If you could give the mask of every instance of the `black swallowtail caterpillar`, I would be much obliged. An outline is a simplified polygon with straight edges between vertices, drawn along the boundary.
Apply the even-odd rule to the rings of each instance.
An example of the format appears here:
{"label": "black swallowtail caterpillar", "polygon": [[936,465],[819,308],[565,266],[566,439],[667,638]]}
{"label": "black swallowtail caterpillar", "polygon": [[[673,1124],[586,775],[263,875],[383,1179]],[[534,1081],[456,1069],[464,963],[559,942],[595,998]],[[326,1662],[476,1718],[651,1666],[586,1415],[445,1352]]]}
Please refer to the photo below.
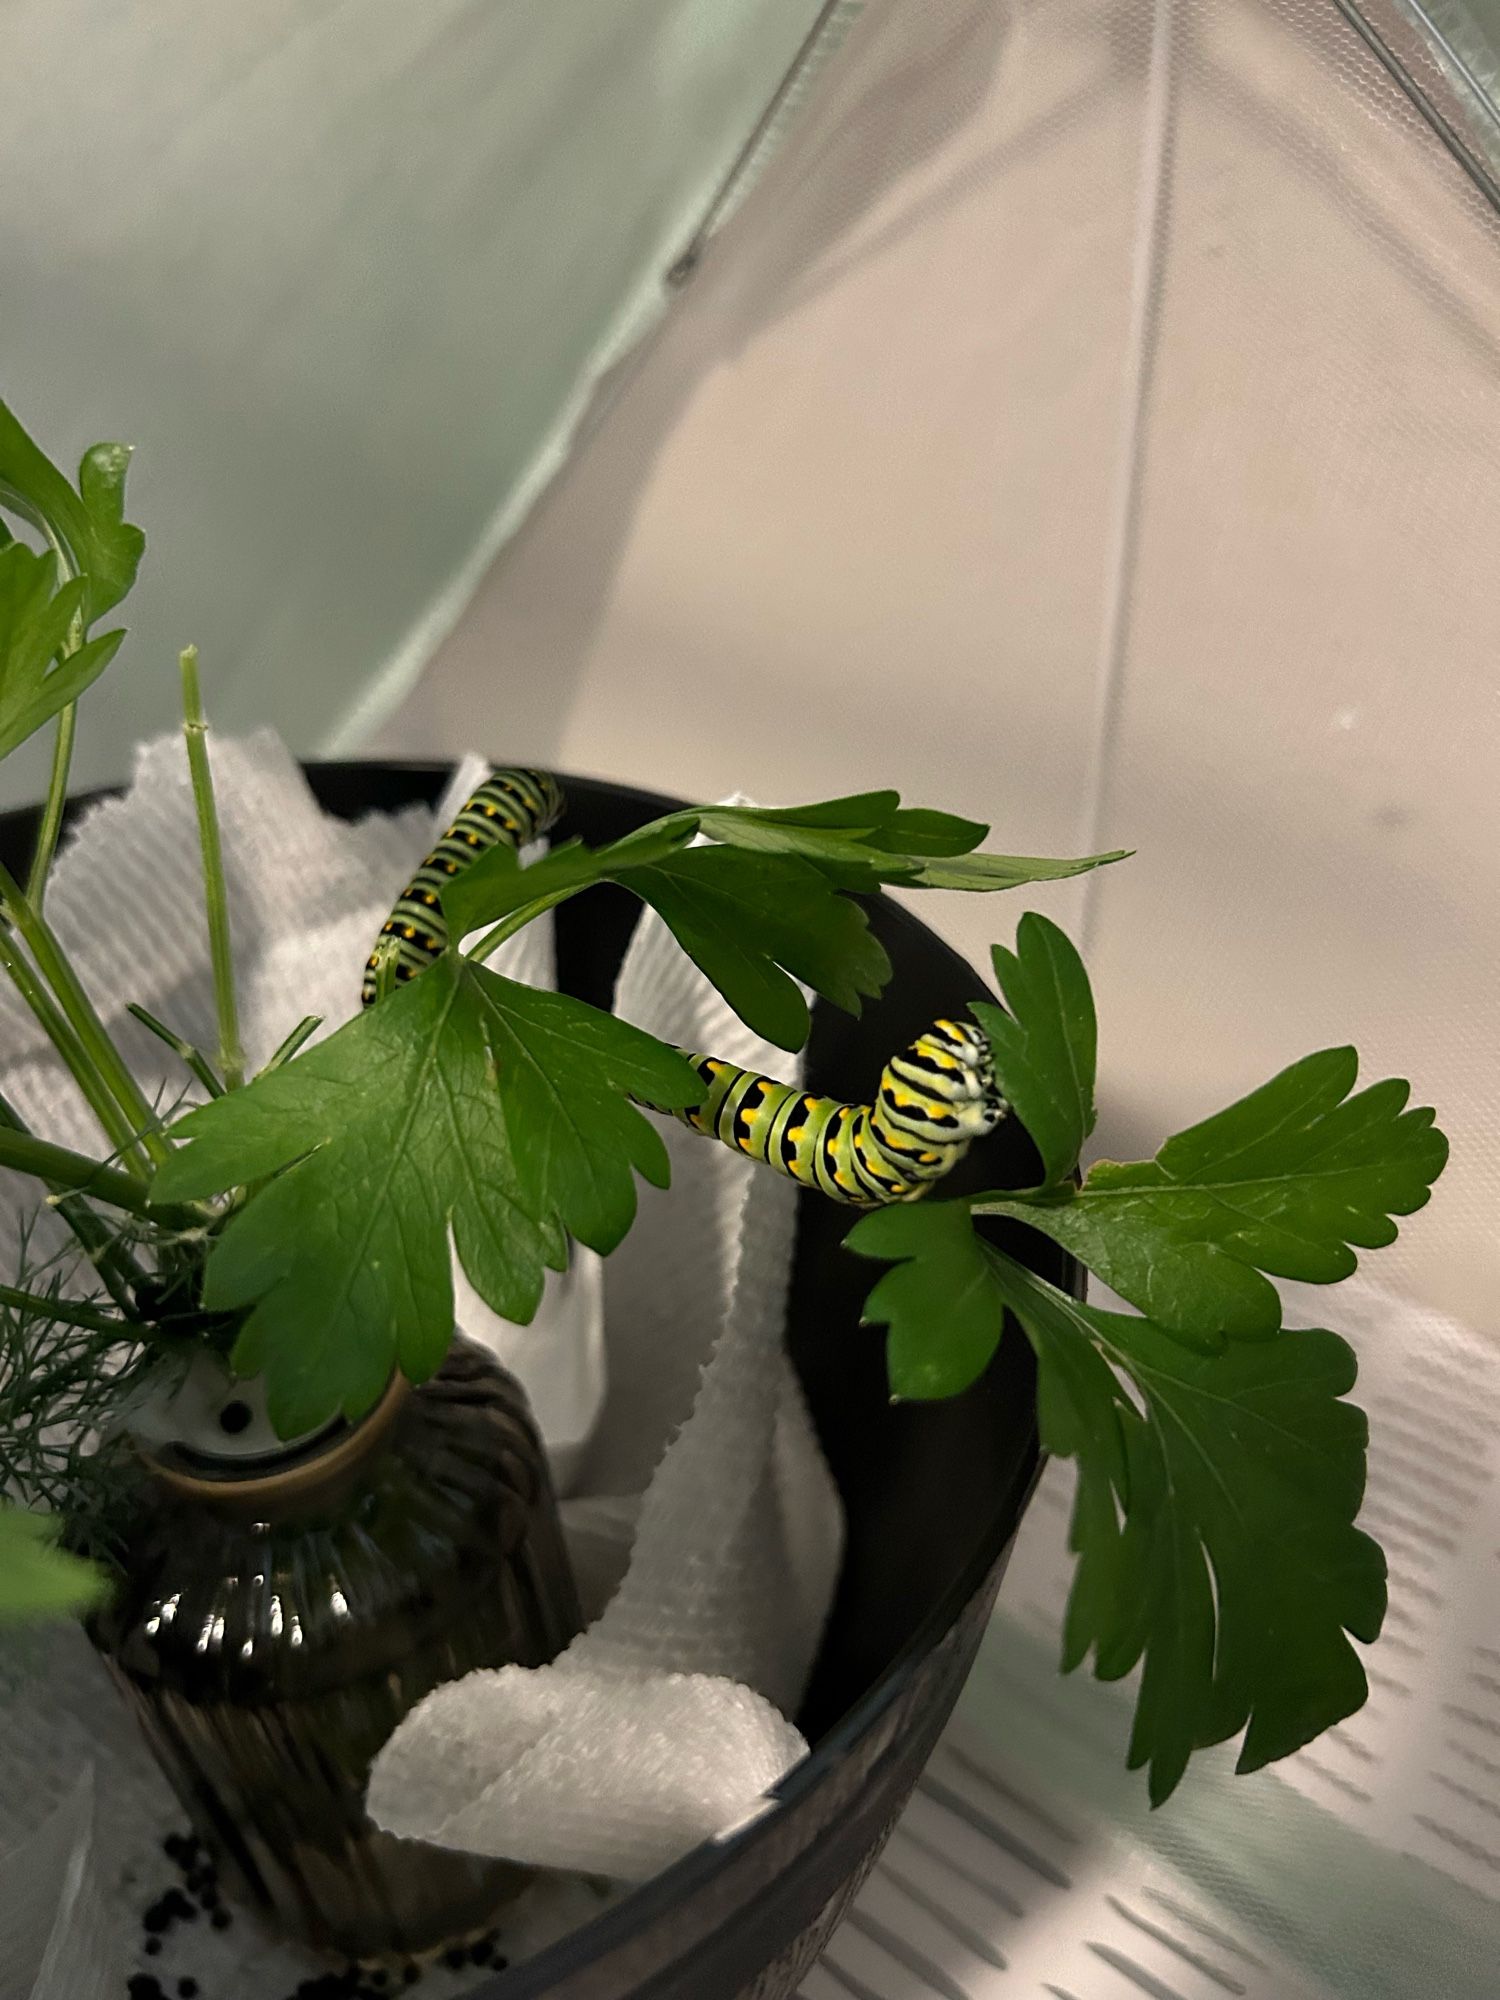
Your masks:
{"label": "black swallowtail caterpillar", "polygon": [[774,1167],[802,1185],[850,1205],[869,1206],[916,1199],[958,1162],[974,1139],[990,1132],[1008,1107],[996,1092],[989,1044],[977,1026],[941,1019],[884,1068],[873,1104],[856,1106],[817,1096],[708,1056],[688,1056],[709,1091],[701,1104],[674,1113],[683,1123]]}
{"label": "black swallowtail caterpillar", "polygon": [[[564,804],[562,791],[550,774],[528,769],[505,769],[494,771],[466,802],[417,871],[382,928],[380,938],[395,940],[394,979],[406,982],[439,957],[449,941],[440,899],[445,884],[486,850],[503,842],[519,848],[554,824]],[[376,999],[381,955],[378,942],[367,963],[362,989],[362,1002],[367,1007]]]}
{"label": "black swallowtail caterpillar", "polygon": [[[672,1113],[691,1128],[766,1163],[804,1186],[851,1205],[870,1206],[916,1199],[955,1165],[973,1141],[997,1125],[1008,1107],[996,1091],[988,1042],[976,1026],[944,1019],[937,1022],[884,1068],[873,1104],[856,1106],[820,1097],[709,1056],[687,1054],[708,1092],[699,1105]],[[550,774],[508,768],[493,773],[469,799],[418,870],[381,930],[381,940],[395,940],[394,978],[404,983],[431,964],[448,945],[440,893],[450,879],[501,840],[520,847],[555,823],[564,804],[562,792]],[[377,996],[381,952],[378,941],[367,966],[361,998],[369,1006]]]}

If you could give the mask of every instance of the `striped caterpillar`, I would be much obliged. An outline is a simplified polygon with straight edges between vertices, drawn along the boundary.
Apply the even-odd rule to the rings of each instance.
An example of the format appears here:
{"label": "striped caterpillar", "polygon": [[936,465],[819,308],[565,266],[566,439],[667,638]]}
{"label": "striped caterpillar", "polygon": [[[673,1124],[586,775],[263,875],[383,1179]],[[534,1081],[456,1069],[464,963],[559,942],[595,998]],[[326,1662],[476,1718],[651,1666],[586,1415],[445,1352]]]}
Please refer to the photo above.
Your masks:
{"label": "striped caterpillar", "polygon": [[712,1057],[688,1055],[709,1093],[699,1105],[673,1113],[685,1124],[770,1165],[802,1185],[844,1203],[866,1207],[916,1199],[959,1162],[974,1139],[992,1130],[1007,1110],[995,1088],[989,1045],[976,1026],[940,1019],[884,1068],[873,1104],[856,1106],[813,1095]]}
{"label": "striped caterpillar", "polygon": [[[851,1205],[866,1206],[916,1199],[955,1165],[975,1138],[993,1129],[1008,1108],[996,1091],[988,1042],[976,1026],[940,1019],[884,1068],[873,1104],[856,1106],[813,1095],[710,1056],[685,1053],[707,1088],[700,1104],[671,1113],[692,1129],[766,1163],[804,1186]],[[386,940],[394,940],[394,979],[407,982],[435,961],[449,942],[440,893],[478,855],[503,841],[519,847],[554,824],[563,809],[563,795],[552,776],[530,769],[496,770],[469,798],[399,898],[367,963],[361,996],[366,1007],[377,998]]]}
{"label": "striped caterpillar", "polygon": [[394,979],[407,982],[437,959],[448,945],[448,933],[441,907],[441,891],[452,878],[484,852],[502,842],[520,848],[554,824],[564,807],[562,790],[549,774],[527,769],[496,770],[471,795],[416,872],[395,905],[366,964],[361,1003],[369,1007],[377,997],[383,954],[381,940],[394,939]]}

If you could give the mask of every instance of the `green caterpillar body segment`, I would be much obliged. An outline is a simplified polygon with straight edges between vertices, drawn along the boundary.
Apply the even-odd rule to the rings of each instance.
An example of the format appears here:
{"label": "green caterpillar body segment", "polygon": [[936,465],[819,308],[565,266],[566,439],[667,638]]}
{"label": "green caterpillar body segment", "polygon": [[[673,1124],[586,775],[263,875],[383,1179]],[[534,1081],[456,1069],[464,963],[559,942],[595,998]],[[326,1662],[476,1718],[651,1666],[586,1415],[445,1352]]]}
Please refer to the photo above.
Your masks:
{"label": "green caterpillar body segment", "polygon": [[[563,791],[549,774],[529,769],[495,770],[466,802],[414,875],[381,930],[380,939],[394,941],[394,980],[406,982],[433,962],[448,945],[448,932],[441,905],[442,888],[480,855],[501,842],[519,848],[554,824],[564,807]],[[377,997],[380,956],[378,947],[367,961],[362,988],[362,1004],[369,1007]]]}
{"label": "green caterpillar body segment", "polygon": [[885,1067],[873,1104],[856,1106],[813,1095],[715,1058],[693,1054],[688,1056],[708,1090],[702,1103],[674,1114],[685,1124],[766,1163],[801,1184],[846,1204],[868,1206],[917,1199],[961,1159],[974,1139],[992,1130],[1008,1108],[996,1092],[989,1046],[981,1031],[969,1024],[941,1019]]}

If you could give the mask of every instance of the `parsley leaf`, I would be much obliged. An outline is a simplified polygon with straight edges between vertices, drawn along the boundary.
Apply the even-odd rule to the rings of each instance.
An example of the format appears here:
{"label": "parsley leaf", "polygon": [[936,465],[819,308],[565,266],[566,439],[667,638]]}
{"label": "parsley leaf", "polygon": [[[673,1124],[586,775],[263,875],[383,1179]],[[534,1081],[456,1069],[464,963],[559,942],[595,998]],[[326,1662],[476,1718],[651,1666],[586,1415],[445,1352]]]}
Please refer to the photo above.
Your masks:
{"label": "parsley leaf", "polygon": [[862,1321],[888,1325],[887,1364],[891,1392],[896,1399],[933,1400],[959,1394],[981,1375],[993,1355],[1001,1334],[1001,1318],[983,1245],[973,1228],[967,1206],[962,1202],[928,1201],[919,1204],[901,1203],[874,1210],[849,1233],[846,1244],[861,1255],[888,1260],[893,1265],[869,1292]]}
{"label": "parsley leaf", "polygon": [[964,853],[948,858],[939,857],[926,861],[898,884],[902,887],[987,893],[1007,890],[1030,883],[1068,879],[1130,857],[1127,849],[1072,859],[1057,859],[989,853]]}
{"label": "parsley leaf", "polygon": [[599,849],[571,841],[524,869],[511,849],[494,848],[462,871],[442,895],[450,932],[462,938],[487,923],[502,923],[541,899],[560,900],[604,880],[619,882],[653,906],[725,999],[757,1032],[789,1051],[803,1046],[811,1023],[797,980],[851,1012],[883,988],[890,975],[889,962],[860,911],[836,892],[874,892],[884,885],[995,890],[1072,875],[1120,857],[1107,854],[1070,862],[972,853],[988,830],[980,823],[922,808],[902,808],[898,792],[887,790],[785,808],[701,806],[684,809]]}
{"label": "parsley leaf", "polygon": [[[1322,1329],[1290,1330],[1210,1356],[1192,1353],[1150,1321],[1080,1304],[988,1248],[996,1291],[1024,1326],[1052,1383],[1040,1406],[1044,1446],[1079,1457],[1080,1487],[1072,1534],[1083,1561],[1068,1616],[1063,1667],[1072,1669],[1093,1649],[1101,1678],[1115,1678],[1145,1660],[1129,1759],[1132,1768],[1149,1763],[1151,1800],[1159,1804],[1175,1787],[1193,1750],[1246,1731],[1237,1768],[1248,1772],[1292,1752],[1361,1706],[1367,1693],[1364,1671],[1346,1633],[1373,1643],[1385,1614],[1385,1562],[1378,1545],[1353,1525],[1364,1489],[1367,1425],[1362,1411],[1340,1400],[1355,1383],[1354,1354],[1338,1336]],[[1081,1342],[1092,1344],[1100,1369],[1058,1372],[1059,1348],[1075,1363]],[[1124,1443],[1122,1469],[1110,1414]]]}
{"label": "parsley leaf", "polygon": [[83,644],[54,666],[83,614],[88,586],[81,576],[58,586],[56,558],[50,553],[37,554],[16,540],[0,549],[0,758],[6,756],[81,695],[108,665],[125,634],[119,629]]}
{"label": "parsley leaf", "polygon": [[[1353,1525],[1364,1487],[1364,1414],[1340,1399],[1355,1381],[1353,1354],[1335,1334],[1290,1330],[1210,1356],[1194,1353],[1152,1322],[1079,1304],[974,1236],[963,1203],[933,1202],[877,1213],[858,1222],[847,1241],[856,1252],[906,1259],[875,1286],[866,1313],[888,1323],[893,1387],[906,1394],[948,1394],[1000,1339],[1006,1307],[1016,1316],[1039,1357],[1038,1422],[1045,1449],[1078,1460],[1079,1482],[1071,1535],[1078,1565],[1067,1611],[1064,1669],[1093,1653],[1098,1677],[1116,1679],[1144,1660],[1129,1762],[1149,1765],[1153,1804],[1169,1796],[1194,1749],[1246,1731],[1238,1766],[1248,1771],[1289,1753],[1360,1706],[1367,1692],[1363,1670],[1346,1634],[1371,1642],[1378,1634],[1386,1601],[1380,1549]],[[955,1299],[960,1305],[958,1340],[949,1324]]]}
{"label": "parsley leaf", "polygon": [[692,838],[693,822],[689,815],[684,824],[664,823],[604,847],[590,848],[578,839],[561,843],[530,864],[522,867],[516,849],[499,844],[465,867],[442,891],[443,908],[454,938],[461,938],[482,925],[495,922],[543,898],[568,896],[602,881],[628,879],[629,870],[661,862],[682,848]]}
{"label": "parsley leaf", "polygon": [[1068,860],[1041,859],[972,852],[990,830],[985,824],[924,808],[902,808],[898,792],[886,790],[788,808],[708,807],[697,810],[701,831],[720,842],[763,852],[793,854],[831,870],[844,887],[875,887],[882,883],[914,888],[951,887],[975,890],[1007,889],[1030,881],[1062,879],[1124,857],[1120,852]]}
{"label": "parsley leaf", "polygon": [[83,1611],[99,1600],[107,1588],[103,1575],[92,1564],[54,1546],[57,1521],[19,1508],[0,1505],[0,1622],[40,1619]]}
{"label": "parsley leaf", "polygon": [[993,946],[993,964],[1009,1010],[979,1001],[970,1008],[991,1044],[998,1086],[1041,1152],[1047,1185],[1061,1184],[1071,1174],[1095,1122],[1096,1018],[1090,986],[1082,961],[1064,931],[1037,913],[1026,913],[1019,922],[1015,953]]}
{"label": "parsley leaf", "polygon": [[86,623],[97,618],[121,600],[132,587],[144,546],[144,535],[123,519],[125,481],[131,454],[130,447],[115,443],[95,444],[81,460],[77,491],[44,455],[4,403],[0,401],[0,503],[38,527],[63,548],[72,566],[86,582]]}
{"label": "parsley leaf", "polygon": [[809,1032],[810,1016],[797,979],[847,1011],[858,1014],[864,997],[877,995],[891,976],[891,965],[884,948],[870,931],[864,911],[837,891],[820,870],[798,855],[754,853],[711,845],[688,848],[658,863],[632,872],[627,885],[660,914],[684,949],[748,1026],[782,1049],[800,1050]]}
{"label": "parsley leaf", "polygon": [[1270,1336],[1280,1324],[1280,1300],[1264,1273],[1321,1283],[1338,1281],[1357,1268],[1353,1246],[1383,1247],[1398,1233],[1392,1218],[1420,1209],[1447,1158],[1447,1143],[1428,1107],[1408,1108],[1409,1084],[1388,1078],[1351,1096],[1359,1063],[1353,1048],[1335,1048],[1306,1057],[1227,1109],[1166,1141],[1153,1161],[1095,1164],[1079,1190],[1056,1189],[1040,1200],[1005,1195],[980,1200],[977,1211],[1021,1218],[1062,1244],[1121,1295],[1169,1331],[1202,1344]]}
{"label": "parsley leaf", "polygon": [[620,1241],[635,1214],[633,1167],[659,1186],[668,1179],[667,1153],[655,1128],[624,1100],[628,1092],[668,1107],[696,1102],[703,1085],[683,1059],[642,1032],[567,996],[532,990],[447,953],[424,974],[284,1066],[188,1114],[172,1130],[187,1143],[157,1172],[152,1199],[204,1198],[274,1175],[228,1219],[209,1255],[204,1302],[211,1311],[249,1310],[233,1355],[242,1372],[265,1371],[271,1420],[284,1436],[313,1427],[340,1409],[353,1416],[374,1403],[395,1365],[416,1382],[430,1376],[446,1352],[454,1323],[448,1232],[471,1282],[500,1314],[523,1323],[536,1311],[547,1266],[562,1267],[566,1231],[603,1253]]}

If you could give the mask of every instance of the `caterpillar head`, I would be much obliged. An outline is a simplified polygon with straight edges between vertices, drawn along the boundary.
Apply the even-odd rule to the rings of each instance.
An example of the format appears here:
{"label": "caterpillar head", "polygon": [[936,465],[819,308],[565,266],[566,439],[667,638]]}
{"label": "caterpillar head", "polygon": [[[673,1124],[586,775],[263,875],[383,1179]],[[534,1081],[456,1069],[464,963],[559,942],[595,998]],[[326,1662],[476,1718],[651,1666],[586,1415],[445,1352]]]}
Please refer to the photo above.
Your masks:
{"label": "caterpillar head", "polygon": [[910,1055],[931,1080],[931,1087],[957,1122],[959,1131],[966,1139],[986,1135],[1005,1117],[1009,1107],[995,1086],[992,1053],[987,1039],[975,1024],[941,1019],[914,1044]]}

